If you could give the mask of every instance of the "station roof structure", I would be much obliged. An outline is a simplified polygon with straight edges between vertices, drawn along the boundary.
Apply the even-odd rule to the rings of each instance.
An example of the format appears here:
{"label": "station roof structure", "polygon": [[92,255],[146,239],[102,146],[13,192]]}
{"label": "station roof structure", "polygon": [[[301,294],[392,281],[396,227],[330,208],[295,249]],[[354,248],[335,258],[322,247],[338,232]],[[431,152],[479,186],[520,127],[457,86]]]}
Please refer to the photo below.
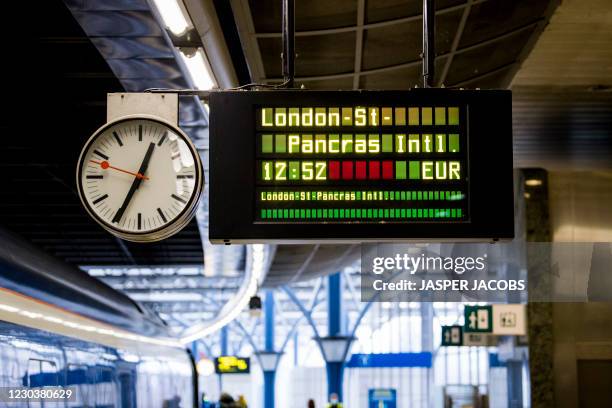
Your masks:
{"label": "station roof structure", "polygon": [[[178,235],[162,243],[143,246],[117,240],[89,220],[75,194],[73,169],[82,141],[104,121],[106,92],[143,90],[152,87],[182,88],[189,85],[180,69],[172,43],[146,2],[129,2],[119,5],[58,1],[41,3],[43,19],[37,25],[39,60],[46,61],[44,70],[38,71],[38,79],[53,102],[45,105],[44,113],[49,123],[39,120],[33,138],[5,138],[3,143],[10,154],[0,165],[10,177],[1,206],[3,223],[52,254],[75,265],[125,266],[198,265],[203,257],[202,238],[195,219]],[[419,84],[421,26],[420,1],[336,2],[296,2],[297,81],[311,88],[407,88]],[[543,27],[557,2],[547,0],[510,2],[476,1],[437,1],[437,59],[439,82],[449,86],[506,87]],[[233,0],[230,7],[218,5],[218,15],[233,62],[232,70],[243,78],[246,64],[254,81],[274,81],[280,78],[280,1],[259,1]],[[300,271],[289,278],[309,278],[313,270],[326,272],[326,246],[308,247],[279,252],[269,278],[272,285],[290,271]],[[207,117],[199,112],[188,112],[187,125],[181,124],[203,149],[207,149]],[[62,129],[61,148],[55,137],[46,137],[49,126]],[[189,9],[199,2],[185,2]]]}
{"label": "station roof structure", "polygon": [[[421,86],[422,2],[415,0],[359,1],[345,0],[334,1],[314,0],[307,2],[296,2],[296,83],[305,85],[306,89],[408,89],[415,86]],[[445,0],[436,2],[436,84],[448,87],[459,87],[506,88],[548,21],[558,2],[554,0],[514,1],[476,0]],[[281,80],[281,1],[271,0],[256,1],[232,0],[231,2],[250,72],[254,82]]]}
{"label": "station roof structure", "polygon": [[[21,80],[7,84],[13,102],[5,117],[14,119],[1,124],[5,136],[0,141],[0,168],[4,181],[0,196],[0,223],[61,260],[91,271],[106,282],[166,314],[181,317],[214,312],[235,291],[246,266],[244,249],[238,247],[230,256],[207,244],[206,204],[183,232],[158,244],[136,245],[112,237],[87,216],[79,201],[74,180],[75,164],[84,141],[105,121],[106,92],[142,91],[148,88],[185,88],[193,86],[180,62],[179,49],[194,46],[187,38],[171,36],[148,1],[106,2],[55,0],[39,2],[34,25],[35,53],[12,42],[10,53],[35,71],[35,76],[24,72]],[[436,82],[447,87],[514,88],[515,166],[608,168],[612,165],[609,133],[612,129],[611,52],[605,45],[610,43],[611,12],[606,0],[547,0],[437,0]],[[421,0],[333,1],[296,2],[296,83],[310,89],[407,89],[421,84]],[[212,66],[221,88],[252,82],[281,82],[280,0],[182,1],[195,22],[194,33],[205,39],[209,27],[199,24],[203,6],[211,6],[223,36],[214,43],[216,53],[229,55],[228,59],[218,58]],[[264,286],[272,287],[302,283],[355,264],[359,257],[359,247],[323,245],[277,246]],[[181,125],[199,147],[207,172],[208,114],[197,100],[182,97]],[[194,291],[203,297],[221,287],[228,289],[212,302],[189,302]],[[201,275],[208,264],[219,264],[215,280]],[[589,54],[589,69],[575,55]],[[185,327],[198,319],[186,317]],[[225,263],[222,257],[231,256],[234,263]],[[593,6],[608,12],[591,13]],[[305,288],[300,296],[307,297],[311,288]]]}

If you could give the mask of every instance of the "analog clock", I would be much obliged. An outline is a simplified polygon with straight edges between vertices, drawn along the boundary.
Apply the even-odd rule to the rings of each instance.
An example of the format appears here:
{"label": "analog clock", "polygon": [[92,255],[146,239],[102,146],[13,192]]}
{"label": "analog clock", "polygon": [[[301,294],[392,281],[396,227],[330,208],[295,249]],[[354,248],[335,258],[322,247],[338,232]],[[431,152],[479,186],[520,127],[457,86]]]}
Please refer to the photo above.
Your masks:
{"label": "analog clock", "polygon": [[139,242],[157,241],[169,237],[182,229],[194,215],[203,186],[203,175],[200,157],[191,141],[179,128],[158,118],[145,116],[130,116],[108,123],[96,131],[87,142],[80,155],[77,171],[77,182],[80,198],[88,213],[108,231],[123,239]]}

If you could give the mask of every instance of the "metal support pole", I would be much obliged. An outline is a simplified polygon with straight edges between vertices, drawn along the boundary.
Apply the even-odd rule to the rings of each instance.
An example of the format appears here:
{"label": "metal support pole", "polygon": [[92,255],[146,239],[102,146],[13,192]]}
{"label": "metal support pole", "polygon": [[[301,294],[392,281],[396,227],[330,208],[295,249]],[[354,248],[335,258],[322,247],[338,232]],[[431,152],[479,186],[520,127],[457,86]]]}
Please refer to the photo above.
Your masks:
{"label": "metal support pole", "polygon": [[506,363],[507,367],[507,378],[508,408],[523,408],[522,382],[522,371],[523,361],[509,361]]}
{"label": "metal support pole", "polygon": [[[328,278],[328,336],[333,337],[342,336],[342,287],[341,282],[342,274],[340,272],[332,274]],[[343,402],[343,383],[344,361],[339,362],[333,361],[326,361],[326,365],[328,389],[328,397],[333,393],[337,394],[340,402]]]}
{"label": "metal support pole", "polygon": [[[273,290],[267,290],[265,295],[264,306],[264,332],[265,330],[264,346],[266,352],[275,352],[275,325],[274,294]],[[275,404],[275,378],[276,370],[264,370],[264,408],[274,408]]]}
{"label": "metal support pole", "polygon": [[282,62],[282,68],[285,85],[288,89],[294,87],[295,67],[295,0],[282,0],[282,41],[283,45]]}
{"label": "metal support pole", "polygon": [[225,326],[221,329],[220,336],[220,351],[222,356],[224,356],[228,355],[228,330],[227,326]]}
{"label": "metal support pole", "polygon": [[264,371],[263,376],[264,374],[264,408],[275,408],[275,377],[276,371]]}
{"label": "metal support pole", "polygon": [[339,402],[343,402],[343,378],[345,363],[343,362],[326,362],[326,366],[328,385],[328,398],[333,393],[337,394]]}
{"label": "metal support pole", "polygon": [[435,0],[423,0],[423,50],[422,54],[423,74],[423,85],[425,88],[434,87],[435,73]]}
{"label": "metal support pole", "polygon": [[[220,332],[220,353],[223,357],[224,356],[228,355],[228,326],[223,326]],[[222,374],[218,374],[219,396],[223,393],[223,379]]]}
{"label": "metal support pole", "polygon": [[328,336],[337,336],[341,335],[342,322],[341,291],[341,273],[335,273],[328,276]]}
{"label": "metal support pole", "polygon": [[274,315],[274,294],[272,290],[267,290],[266,292],[264,308],[265,340],[265,345],[264,349],[268,352],[273,352],[275,347],[274,340],[275,342],[274,323],[275,318]]}

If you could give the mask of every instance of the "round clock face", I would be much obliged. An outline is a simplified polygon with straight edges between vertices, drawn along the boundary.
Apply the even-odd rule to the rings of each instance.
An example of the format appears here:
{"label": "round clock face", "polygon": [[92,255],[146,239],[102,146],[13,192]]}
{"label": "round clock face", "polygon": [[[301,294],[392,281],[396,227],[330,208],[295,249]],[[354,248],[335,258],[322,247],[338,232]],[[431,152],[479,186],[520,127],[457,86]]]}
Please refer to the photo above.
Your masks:
{"label": "round clock face", "polygon": [[144,242],[161,240],[177,232],[187,224],[194,214],[202,188],[203,179],[201,161],[195,148],[187,136],[179,129],[159,119],[147,118],[124,118],[107,124],[94,133],[85,146],[80,156],[77,171],[77,183],[80,197],[86,209],[94,219],[110,232],[126,240]]}

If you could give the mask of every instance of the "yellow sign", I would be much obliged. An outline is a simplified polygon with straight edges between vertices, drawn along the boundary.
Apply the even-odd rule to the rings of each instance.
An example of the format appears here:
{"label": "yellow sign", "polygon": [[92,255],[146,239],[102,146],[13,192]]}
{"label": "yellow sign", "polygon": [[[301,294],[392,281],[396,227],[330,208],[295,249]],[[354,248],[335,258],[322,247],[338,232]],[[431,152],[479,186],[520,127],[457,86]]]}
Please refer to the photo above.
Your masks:
{"label": "yellow sign", "polygon": [[215,359],[215,370],[217,374],[235,374],[250,373],[250,359],[241,357],[233,356],[221,356]]}

